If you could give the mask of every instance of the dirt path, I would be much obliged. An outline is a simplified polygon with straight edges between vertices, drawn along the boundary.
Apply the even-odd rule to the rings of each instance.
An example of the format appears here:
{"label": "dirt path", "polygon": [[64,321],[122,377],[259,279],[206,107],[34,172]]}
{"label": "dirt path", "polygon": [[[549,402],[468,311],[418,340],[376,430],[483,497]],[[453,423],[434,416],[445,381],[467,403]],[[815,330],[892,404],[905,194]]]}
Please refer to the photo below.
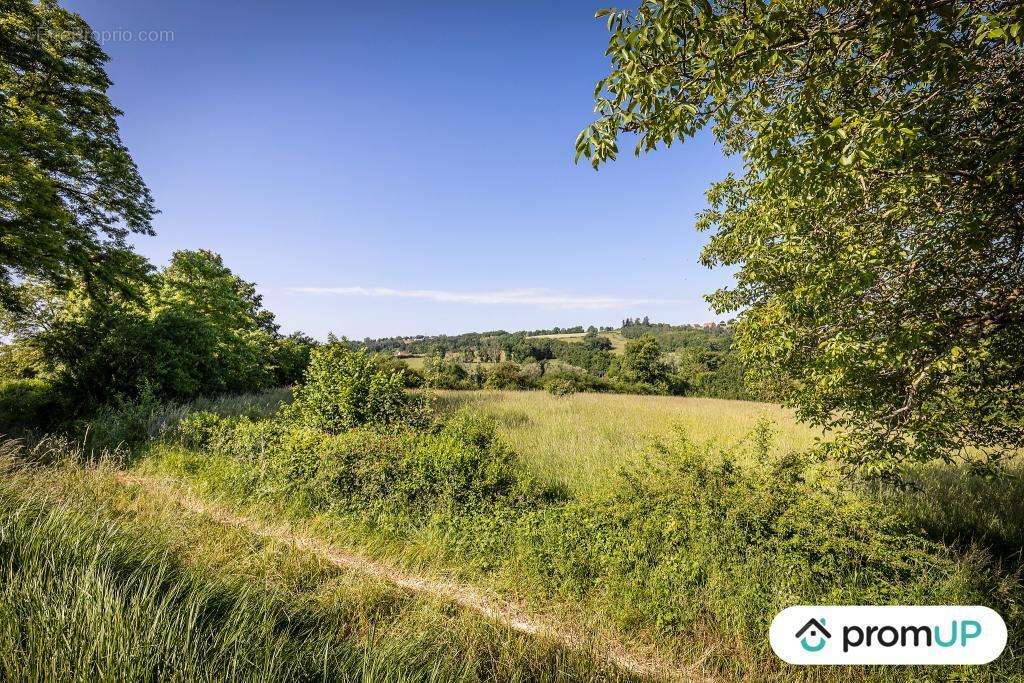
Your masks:
{"label": "dirt path", "polygon": [[[532,614],[522,606],[487,594],[478,588],[468,585],[416,576],[350,551],[330,546],[321,541],[295,531],[286,525],[273,525],[251,518],[237,515],[223,506],[204,501],[182,489],[181,485],[174,481],[121,473],[116,476],[121,483],[136,486],[172,499],[179,506],[195,514],[206,516],[220,524],[235,527],[257,536],[287,545],[318,556],[340,568],[376,578],[417,594],[443,599],[521,633],[549,639],[575,650],[593,651],[593,639],[573,627]],[[695,671],[682,669],[651,655],[642,656],[628,651],[621,643],[605,641],[602,646],[606,658],[621,669],[646,678],[681,680],[709,680]]]}

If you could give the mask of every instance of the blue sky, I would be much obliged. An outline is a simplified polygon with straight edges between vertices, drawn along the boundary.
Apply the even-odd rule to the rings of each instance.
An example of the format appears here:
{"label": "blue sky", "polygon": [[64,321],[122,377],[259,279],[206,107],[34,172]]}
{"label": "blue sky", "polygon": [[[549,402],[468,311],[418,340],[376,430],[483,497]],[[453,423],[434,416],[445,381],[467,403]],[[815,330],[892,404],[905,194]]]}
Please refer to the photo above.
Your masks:
{"label": "blue sky", "polygon": [[137,239],[138,250],[162,266],[176,249],[208,248],[221,253],[233,271],[256,283],[285,331],[300,329],[322,338],[329,331],[354,337],[615,323],[627,316],[645,315],[671,323],[712,320],[702,295],[729,281],[729,272],[705,270],[696,259],[705,237],[692,229],[707,186],[735,167],[707,137],[636,159],[629,153],[598,171],[572,162],[573,140],[591,119],[593,85],[606,70],[604,25],[592,17],[603,2],[395,2],[383,3],[96,0],[66,0],[65,6],[82,14],[96,30],[111,58],[112,99],[123,110],[122,133],[158,203],[157,237]]}

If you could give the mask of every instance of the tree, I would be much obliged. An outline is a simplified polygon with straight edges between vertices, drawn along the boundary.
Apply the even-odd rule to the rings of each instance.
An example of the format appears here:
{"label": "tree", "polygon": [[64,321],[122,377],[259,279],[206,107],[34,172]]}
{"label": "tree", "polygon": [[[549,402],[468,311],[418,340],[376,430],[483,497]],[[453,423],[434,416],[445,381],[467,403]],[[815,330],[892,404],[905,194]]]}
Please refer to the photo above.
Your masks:
{"label": "tree", "polygon": [[173,311],[179,316],[195,318],[206,326],[213,341],[210,357],[217,368],[214,383],[205,390],[215,392],[252,391],[268,386],[273,382],[275,354],[277,343],[277,327],[272,312],[263,308],[262,298],[256,291],[255,284],[241,279],[225,266],[220,255],[206,250],[175,252],[168,267],[158,275],[148,297],[153,317],[157,317]]}
{"label": "tree", "polygon": [[263,308],[262,297],[256,291],[256,285],[237,276],[225,265],[220,255],[205,249],[191,251],[185,250],[174,252],[169,265],[159,276],[151,298],[154,310],[169,308],[186,308],[199,314],[221,327],[229,329],[246,329],[261,330],[269,334],[275,334],[278,329],[272,312]]}
{"label": "tree", "polygon": [[81,283],[92,291],[101,286],[131,294],[148,266],[131,252],[126,240],[130,233],[152,234],[151,223],[155,210],[152,198],[120,137],[116,119],[121,113],[106,96],[110,82],[103,68],[107,58],[84,20],[50,0],[4,0],[0,14],[0,258],[0,308],[17,308],[16,284],[27,277],[67,290]]}
{"label": "tree", "polygon": [[735,285],[709,297],[717,312],[740,311],[736,340],[758,378],[774,380],[802,417],[840,433],[832,448],[875,475],[891,473],[909,459],[952,458],[974,452],[993,457],[1024,444],[1024,92],[1024,4],[1011,0],[916,0],[912,2],[812,2],[801,0],[686,2],[644,2],[636,12],[602,11],[611,32],[608,51],[613,68],[597,87],[597,119],[577,140],[576,153],[597,165],[616,156],[619,134],[635,133],[637,154],[682,140],[709,126],[727,153],[742,155],[745,171],[712,186],[698,228],[715,231],[701,256],[705,265],[739,265]]}
{"label": "tree", "polygon": [[185,400],[201,395],[264,389],[275,384],[275,374],[293,379],[305,366],[310,339],[300,336],[278,338],[272,315],[264,309],[254,286],[233,274],[216,254],[209,252],[177,252],[165,271],[146,277],[143,297],[127,297],[110,290],[96,297],[82,285],[65,293],[48,284],[27,281],[14,290],[19,302],[16,311],[0,316],[0,332],[13,336],[14,343],[5,356],[7,362],[32,362],[18,374],[50,377],[58,393],[83,414],[117,397],[135,398],[145,386],[158,398]]}
{"label": "tree", "polygon": [[666,390],[670,369],[663,359],[660,346],[654,336],[646,335],[637,339],[628,341],[624,352],[613,372],[609,371],[610,376],[617,377],[633,383],[644,384],[659,390]]}
{"label": "tree", "polygon": [[277,338],[272,351],[272,363],[276,383],[280,386],[293,385],[301,379],[309,363],[310,355],[312,351],[318,344],[313,338],[301,332],[295,332],[289,335]]}

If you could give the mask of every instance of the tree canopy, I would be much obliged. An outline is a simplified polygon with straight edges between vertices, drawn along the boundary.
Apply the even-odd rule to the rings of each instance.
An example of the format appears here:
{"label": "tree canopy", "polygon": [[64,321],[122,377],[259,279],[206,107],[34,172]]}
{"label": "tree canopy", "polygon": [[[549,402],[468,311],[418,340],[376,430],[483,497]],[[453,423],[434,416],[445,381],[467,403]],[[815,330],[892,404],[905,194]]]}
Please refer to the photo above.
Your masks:
{"label": "tree canopy", "polygon": [[17,307],[16,284],[25,277],[44,281],[66,290],[82,282],[89,288],[101,286],[131,293],[148,264],[132,255],[126,239],[130,233],[152,234],[151,220],[155,212],[153,200],[120,136],[116,119],[121,113],[106,96],[110,82],[104,69],[107,58],[87,24],[77,15],[61,8],[52,0],[3,0],[0,4],[0,308]]}
{"label": "tree canopy", "polygon": [[[64,293],[45,283],[24,282],[16,290],[19,312],[0,316],[0,331],[15,338],[5,363],[16,375],[50,377],[60,394],[83,409],[99,406],[115,397],[135,397],[146,387],[158,398],[178,400],[227,392],[251,391],[297,380],[305,368],[314,341],[300,334],[284,337],[278,336],[273,314],[265,309],[254,285],[233,273],[217,254],[203,250],[175,252],[168,267],[145,278],[142,297],[126,297],[108,292],[100,301],[82,286]],[[33,363],[33,367],[18,367],[17,361]]]}
{"label": "tree canopy", "polygon": [[887,474],[909,458],[954,457],[976,452],[993,456],[1024,443],[1024,329],[1024,87],[1024,3],[1008,0],[936,0],[820,3],[803,0],[664,0],[644,3],[635,11],[602,10],[611,34],[608,50],[612,70],[596,87],[597,120],[577,138],[576,155],[596,165],[616,157],[621,135],[635,136],[637,154],[711,130],[727,153],[741,155],[744,171],[712,186],[697,228],[714,232],[701,257],[705,265],[739,265],[735,284],[708,297],[718,312],[741,311],[736,340],[760,379],[775,381],[802,416],[839,433],[832,446],[872,472]]}

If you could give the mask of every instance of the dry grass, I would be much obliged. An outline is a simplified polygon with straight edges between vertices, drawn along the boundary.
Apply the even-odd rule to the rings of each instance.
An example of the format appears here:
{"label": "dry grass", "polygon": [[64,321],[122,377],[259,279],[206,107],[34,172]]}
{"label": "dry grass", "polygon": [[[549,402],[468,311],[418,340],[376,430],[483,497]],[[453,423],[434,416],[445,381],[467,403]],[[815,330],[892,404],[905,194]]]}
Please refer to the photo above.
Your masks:
{"label": "dry grass", "polygon": [[574,493],[605,492],[612,486],[620,469],[640,462],[656,440],[672,438],[679,429],[695,442],[731,446],[748,436],[762,419],[768,419],[775,432],[775,453],[806,449],[812,445],[819,432],[797,422],[791,412],[773,404],[700,398],[581,393],[560,398],[543,392],[480,391],[476,392],[439,391],[438,400],[442,409],[471,406],[492,415],[499,421],[501,431],[535,475],[567,485]]}

